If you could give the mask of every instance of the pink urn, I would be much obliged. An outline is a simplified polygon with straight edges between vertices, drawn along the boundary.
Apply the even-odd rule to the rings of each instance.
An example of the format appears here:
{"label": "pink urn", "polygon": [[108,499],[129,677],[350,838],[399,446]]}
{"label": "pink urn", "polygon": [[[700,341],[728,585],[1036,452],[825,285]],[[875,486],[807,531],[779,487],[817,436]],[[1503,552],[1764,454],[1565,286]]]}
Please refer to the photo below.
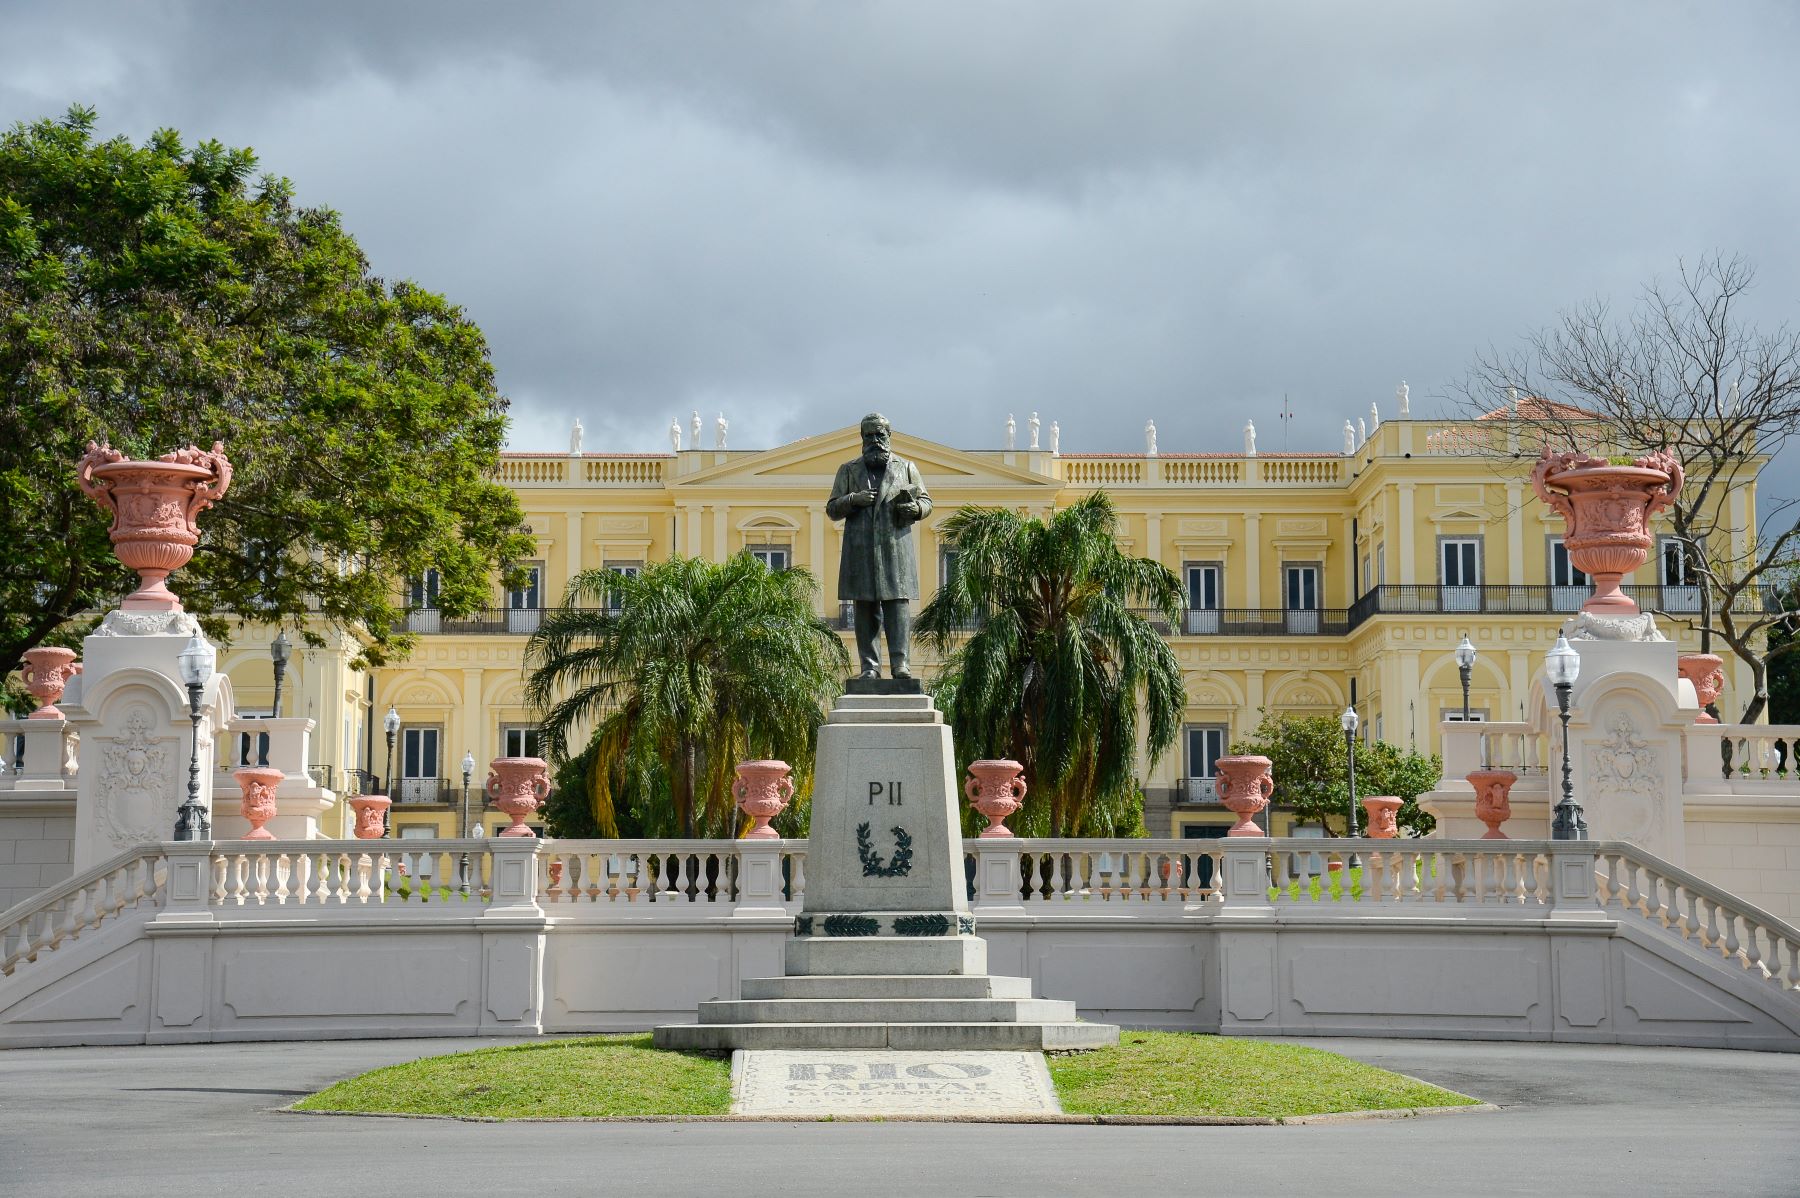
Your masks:
{"label": "pink urn", "polygon": [[237,768],[232,773],[241,790],[240,813],[252,825],[244,840],[270,840],[277,838],[263,826],[278,816],[276,789],[285,776],[283,771],[271,766]]}
{"label": "pink urn", "polygon": [[40,647],[27,650],[23,654],[24,662],[20,672],[27,691],[42,705],[27,718],[38,719],[61,719],[64,714],[53,705],[59,700],[69,679],[82,672],[82,665],[75,660],[77,655],[73,649],[54,647]]}
{"label": "pink urn", "polygon": [[543,759],[534,757],[503,757],[492,760],[484,791],[494,807],[508,815],[512,822],[497,835],[515,837],[536,835],[524,823],[525,819],[535,813],[551,792],[547,764]]}
{"label": "pink urn", "polygon": [[384,816],[390,805],[390,798],[378,795],[358,795],[347,799],[355,814],[354,836],[359,839],[381,839],[384,833]]}
{"label": "pink urn", "polygon": [[1512,815],[1509,803],[1510,790],[1518,777],[1510,770],[1493,769],[1478,769],[1465,776],[1475,791],[1475,815],[1489,829],[1480,839],[1509,839],[1499,828]]}
{"label": "pink urn", "polygon": [[1546,447],[1531,476],[1534,490],[1542,501],[1566,519],[1564,542],[1574,565],[1594,578],[1595,590],[1582,606],[1584,612],[1617,616],[1638,614],[1638,605],[1620,591],[1620,579],[1646,562],[1651,543],[1649,518],[1672,503],[1685,478],[1679,461],[1667,451],[1655,451],[1638,458],[1630,465],[1613,465],[1607,459],[1580,452],[1556,452]]}
{"label": "pink urn", "polygon": [[1704,709],[1716,700],[1724,685],[1723,658],[1714,654],[1682,654],[1678,659],[1678,672],[1693,684],[1701,710],[1695,719],[1695,723],[1706,724],[1718,723],[1717,719]]}
{"label": "pink urn", "polygon": [[1360,801],[1366,812],[1367,835],[1372,838],[1381,839],[1395,838],[1399,835],[1397,815],[1403,800],[1394,796],[1365,796]]}
{"label": "pink urn", "polygon": [[979,838],[1012,838],[1015,834],[1005,827],[1003,821],[1019,810],[1028,787],[1022,776],[1023,765],[1012,759],[982,759],[970,763],[964,785],[964,791],[974,809],[989,820],[989,826],[979,833]]}
{"label": "pink urn", "polygon": [[751,817],[753,824],[744,839],[781,839],[780,833],[770,826],[770,821],[786,809],[795,788],[790,767],[786,762],[771,759],[740,762],[737,766],[732,793],[740,810]]}
{"label": "pink urn", "polygon": [[117,450],[90,442],[78,466],[78,483],[84,492],[114,514],[110,534],[117,559],[140,575],[140,587],[122,602],[123,610],[180,611],[182,606],[164,582],[169,574],[188,562],[198,541],[197,515],[226,495],[233,471],[219,441],[208,451],[191,445],[151,461],[133,461]]}
{"label": "pink urn", "polygon": [[1251,818],[1267,806],[1274,789],[1270,758],[1258,755],[1220,757],[1215,761],[1216,791],[1221,802],[1239,817],[1239,822],[1228,831],[1227,836],[1262,836],[1266,834]]}

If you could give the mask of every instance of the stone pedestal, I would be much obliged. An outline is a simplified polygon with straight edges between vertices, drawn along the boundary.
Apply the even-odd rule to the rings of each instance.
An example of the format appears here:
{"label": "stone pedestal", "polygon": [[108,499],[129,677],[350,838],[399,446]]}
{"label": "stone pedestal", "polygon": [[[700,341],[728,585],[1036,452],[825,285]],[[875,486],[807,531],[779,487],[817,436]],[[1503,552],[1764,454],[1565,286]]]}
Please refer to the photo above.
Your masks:
{"label": "stone pedestal", "polygon": [[[71,730],[79,735],[76,818],[72,868],[78,873],[129,849],[172,838],[178,808],[186,795],[192,739],[187,692],[181,683],[177,657],[198,628],[192,616],[180,611],[113,612],[84,641],[81,686],[66,692],[61,704]],[[216,673],[202,693],[199,753],[200,802],[213,812],[214,739],[223,729],[232,707],[229,678]]]}
{"label": "stone pedestal", "polygon": [[1078,1022],[1074,1003],[1032,997],[1029,979],[988,976],[986,942],[977,936],[970,912],[951,733],[929,697],[919,694],[850,693],[839,698],[819,736],[804,901],[785,951],[785,977],[745,980],[739,999],[701,1003],[698,1024],[657,1027],[657,1046],[682,1049],[997,1049],[1031,1051],[1099,1047],[1118,1042],[1116,1026]]}
{"label": "stone pedestal", "polygon": [[[317,785],[308,768],[311,735],[316,723],[305,716],[272,718],[234,719],[227,726],[227,742],[244,733],[268,736],[267,762],[283,775],[276,792],[277,816],[267,824],[267,830],[278,840],[314,839],[335,835],[336,829],[321,828],[321,821],[335,804],[335,794]],[[250,827],[237,808],[241,790],[231,772],[228,752],[222,754],[214,781],[214,839],[223,840],[242,838]]]}

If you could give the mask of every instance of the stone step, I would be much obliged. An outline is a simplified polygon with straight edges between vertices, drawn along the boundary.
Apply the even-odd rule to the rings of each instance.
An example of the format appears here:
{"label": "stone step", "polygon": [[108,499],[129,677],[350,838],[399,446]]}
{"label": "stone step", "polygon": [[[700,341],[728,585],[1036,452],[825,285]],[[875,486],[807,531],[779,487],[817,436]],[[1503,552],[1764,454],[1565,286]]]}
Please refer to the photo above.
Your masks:
{"label": "stone step", "polygon": [[699,1022],[703,1024],[859,1023],[944,1024],[1007,1023],[1073,1023],[1077,1018],[1075,1003],[1062,1000],[1030,999],[901,999],[882,997],[853,998],[707,1001],[699,1004]]}
{"label": "stone step", "polygon": [[979,974],[975,975],[821,975],[743,980],[740,996],[745,1000],[859,998],[877,996],[904,999],[967,998],[990,999],[1027,999],[1032,997],[1031,979]]}
{"label": "stone step", "polygon": [[987,975],[987,943],[979,937],[965,935],[945,937],[859,937],[843,938],[816,936],[791,938],[785,943],[784,972],[789,976],[824,975]]}
{"label": "stone step", "polygon": [[1119,1030],[1115,1025],[1078,1022],[1049,1023],[841,1023],[729,1024],[662,1025],[653,1030],[654,1043],[658,1048],[691,1051],[715,1051],[781,1049],[804,1050],[865,1049],[1031,1051],[1035,1052],[1092,1049],[1117,1045]]}

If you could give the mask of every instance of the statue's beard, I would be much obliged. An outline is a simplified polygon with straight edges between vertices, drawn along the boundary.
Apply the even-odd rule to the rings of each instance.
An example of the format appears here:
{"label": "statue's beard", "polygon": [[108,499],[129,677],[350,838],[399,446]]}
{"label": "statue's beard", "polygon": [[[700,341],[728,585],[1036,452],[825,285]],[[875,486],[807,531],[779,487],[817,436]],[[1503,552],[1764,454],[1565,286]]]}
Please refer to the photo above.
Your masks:
{"label": "statue's beard", "polygon": [[866,466],[872,470],[885,470],[890,457],[889,451],[882,447],[865,449],[863,457]]}

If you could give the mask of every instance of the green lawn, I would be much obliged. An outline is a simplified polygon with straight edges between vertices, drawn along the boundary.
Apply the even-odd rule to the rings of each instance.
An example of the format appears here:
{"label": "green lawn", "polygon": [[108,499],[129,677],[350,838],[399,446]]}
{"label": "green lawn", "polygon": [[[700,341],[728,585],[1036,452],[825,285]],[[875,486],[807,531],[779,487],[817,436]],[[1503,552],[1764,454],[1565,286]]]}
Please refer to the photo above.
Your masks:
{"label": "green lawn", "polygon": [[[492,1118],[728,1114],[730,1107],[730,1066],[728,1058],[656,1051],[646,1033],[521,1044],[434,1057],[379,1069],[342,1082],[295,1105],[302,1111],[449,1115]],[[1274,1117],[1361,1110],[1461,1105],[1477,1101],[1323,1051],[1295,1045],[1180,1033],[1126,1031],[1118,1048],[1049,1057],[1049,1068],[1065,1111],[1069,1114]]]}
{"label": "green lawn", "polygon": [[1293,1044],[1183,1033],[1124,1030],[1118,1047],[1049,1057],[1049,1068],[1066,1114],[1277,1117],[1350,1111],[1469,1105],[1479,1101],[1325,1051]]}
{"label": "green lawn", "polygon": [[387,1067],[343,1081],[296,1104],[296,1109],[314,1111],[451,1115],[499,1118],[726,1114],[730,1106],[730,1059],[657,1051],[648,1033],[519,1044],[433,1057]]}

